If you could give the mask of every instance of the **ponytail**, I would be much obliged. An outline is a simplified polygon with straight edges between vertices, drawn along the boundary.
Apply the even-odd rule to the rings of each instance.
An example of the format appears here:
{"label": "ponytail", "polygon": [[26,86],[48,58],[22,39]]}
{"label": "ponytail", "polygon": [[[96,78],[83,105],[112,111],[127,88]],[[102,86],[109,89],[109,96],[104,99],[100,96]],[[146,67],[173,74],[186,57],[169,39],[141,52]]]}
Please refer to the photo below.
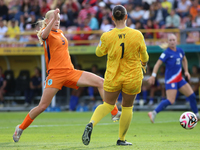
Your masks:
{"label": "ponytail", "polygon": [[41,26],[39,31],[35,31],[37,32],[37,36],[41,45],[43,44],[43,41],[41,36],[42,30],[43,28],[47,26],[46,19],[42,20],[36,22]]}
{"label": "ponytail", "polygon": [[169,44],[165,42],[165,43],[160,44],[159,47],[163,49],[163,50],[167,49],[169,45],[167,45]]}

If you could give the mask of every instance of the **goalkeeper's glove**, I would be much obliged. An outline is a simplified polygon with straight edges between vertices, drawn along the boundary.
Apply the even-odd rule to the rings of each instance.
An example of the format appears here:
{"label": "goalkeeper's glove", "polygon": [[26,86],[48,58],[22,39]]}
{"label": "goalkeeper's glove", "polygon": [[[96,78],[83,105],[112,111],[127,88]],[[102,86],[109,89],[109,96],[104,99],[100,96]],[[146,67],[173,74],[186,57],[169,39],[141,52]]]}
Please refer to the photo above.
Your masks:
{"label": "goalkeeper's glove", "polygon": [[141,62],[142,68],[144,72],[145,74],[146,72],[147,66],[147,62],[145,65]]}

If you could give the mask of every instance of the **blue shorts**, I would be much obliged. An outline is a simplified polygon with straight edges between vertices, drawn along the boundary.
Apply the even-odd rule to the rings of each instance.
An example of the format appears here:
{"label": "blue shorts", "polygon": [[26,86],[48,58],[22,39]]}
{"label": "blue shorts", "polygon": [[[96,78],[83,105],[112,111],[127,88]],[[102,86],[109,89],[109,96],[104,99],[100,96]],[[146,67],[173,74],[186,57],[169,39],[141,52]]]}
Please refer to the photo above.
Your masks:
{"label": "blue shorts", "polygon": [[188,82],[185,81],[185,79],[182,79],[181,81],[174,83],[168,83],[170,84],[165,83],[165,87],[167,91],[169,89],[174,89],[178,90],[179,89]]}

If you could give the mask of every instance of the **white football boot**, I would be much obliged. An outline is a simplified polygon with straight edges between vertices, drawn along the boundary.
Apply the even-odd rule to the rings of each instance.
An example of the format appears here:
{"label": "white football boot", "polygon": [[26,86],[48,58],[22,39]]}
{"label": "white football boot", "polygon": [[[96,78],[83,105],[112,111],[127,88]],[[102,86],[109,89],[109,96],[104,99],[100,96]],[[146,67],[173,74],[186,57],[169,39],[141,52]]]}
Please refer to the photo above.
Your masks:
{"label": "white football boot", "polygon": [[17,126],[13,135],[13,138],[14,142],[18,142],[23,131],[23,130],[18,127],[21,125],[17,125]]}
{"label": "white football boot", "polygon": [[119,120],[121,115],[121,111],[117,111],[119,112],[115,115],[112,115],[112,119],[114,123],[115,122]]}

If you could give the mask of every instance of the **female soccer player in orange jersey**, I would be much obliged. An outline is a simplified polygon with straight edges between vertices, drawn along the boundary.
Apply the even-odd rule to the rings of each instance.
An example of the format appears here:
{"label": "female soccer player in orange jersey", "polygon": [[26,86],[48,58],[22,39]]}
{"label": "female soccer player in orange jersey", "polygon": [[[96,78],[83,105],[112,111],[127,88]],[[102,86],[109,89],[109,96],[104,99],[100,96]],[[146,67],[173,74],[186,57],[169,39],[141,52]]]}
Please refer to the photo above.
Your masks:
{"label": "female soccer player in orange jersey", "polygon": [[117,27],[109,31],[104,33],[101,37],[100,42],[96,50],[96,55],[100,57],[107,54],[107,67],[105,75],[104,88],[104,103],[98,106],[93,114],[89,124],[85,128],[82,138],[83,144],[88,145],[90,141],[90,137],[92,132],[93,127],[105,116],[114,109],[116,99],[121,91],[122,93],[122,113],[120,118],[119,127],[119,138],[117,141],[117,145],[133,145],[130,143],[125,141],[125,136],[130,124],[132,117],[132,112],[133,104],[136,94],[140,93],[143,76],[143,73],[141,67],[146,65],[149,57],[147,52],[145,43],[144,38],[141,32],[137,30],[132,29],[126,26],[127,12],[125,8],[122,5],[118,5],[113,8],[112,13],[112,19]]}
{"label": "female soccer player in orange jersey", "polygon": [[[103,87],[104,79],[94,74],[85,71],[75,70],[72,64],[68,49],[68,41],[64,36],[62,30],[59,29],[60,21],[59,9],[51,10],[46,13],[45,18],[42,22],[42,28],[38,31],[37,35],[41,44],[43,44],[45,52],[45,56],[47,71],[48,75],[45,82],[45,88],[38,106],[34,107],[27,115],[22,123],[16,127],[15,131],[13,135],[13,141],[18,142],[22,133],[33,121],[33,120],[49,106],[54,95],[64,86],[72,88],[78,89],[78,87],[90,86],[97,87],[102,98],[103,98]],[[119,119],[121,113],[118,110],[116,106],[113,110],[113,114]]]}

